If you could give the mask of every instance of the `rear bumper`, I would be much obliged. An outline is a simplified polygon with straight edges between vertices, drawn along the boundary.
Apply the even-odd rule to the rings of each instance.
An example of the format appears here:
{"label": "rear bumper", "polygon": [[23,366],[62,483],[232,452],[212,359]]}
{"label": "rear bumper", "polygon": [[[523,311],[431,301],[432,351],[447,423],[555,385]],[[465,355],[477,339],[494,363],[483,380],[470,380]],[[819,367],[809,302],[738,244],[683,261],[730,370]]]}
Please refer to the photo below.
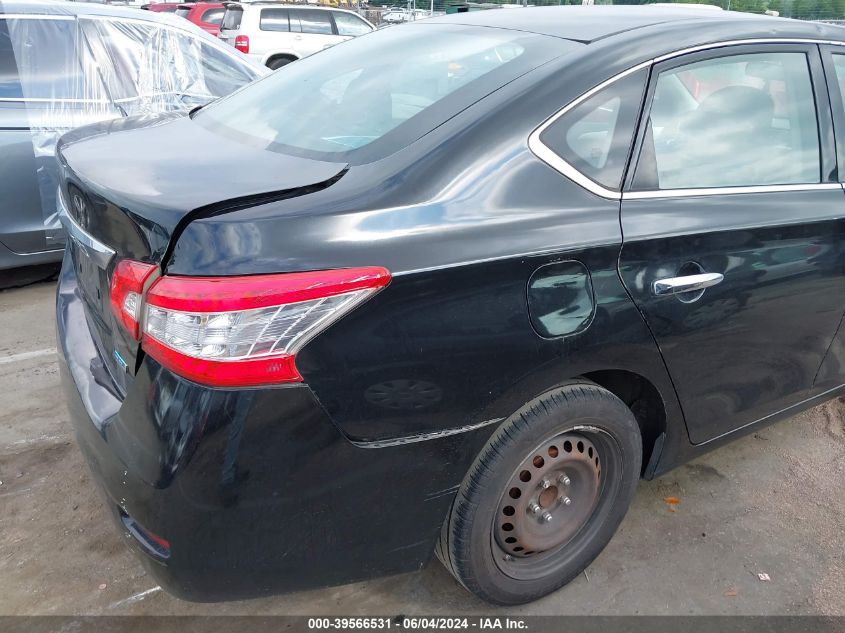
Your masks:
{"label": "rear bumper", "polygon": [[[491,428],[410,444],[373,448],[353,445],[341,434],[305,385],[253,390],[221,390],[205,388],[177,377],[146,357],[122,399],[96,370],[99,360],[76,288],[73,266],[63,266],[57,296],[57,323],[62,381],[79,444],[116,520],[156,580],[166,589],[180,597],[201,601],[227,600],[335,584],[417,569],[427,562],[457,487]],[[167,548],[151,546],[146,534],[165,540]]]}

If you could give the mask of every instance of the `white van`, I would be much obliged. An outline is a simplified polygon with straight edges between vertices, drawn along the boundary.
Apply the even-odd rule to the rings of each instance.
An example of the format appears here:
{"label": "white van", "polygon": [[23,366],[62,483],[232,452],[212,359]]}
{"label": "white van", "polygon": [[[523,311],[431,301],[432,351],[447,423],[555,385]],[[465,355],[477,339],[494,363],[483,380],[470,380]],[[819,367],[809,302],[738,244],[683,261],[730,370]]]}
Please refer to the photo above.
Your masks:
{"label": "white van", "polygon": [[274,69],[353,37],[371,32],[375,27],[369,22],[355,13],[345,10],[300,4],[285,4],[277,2],[226,3],[226,10],[220,29],[219,38],[262,64]]}

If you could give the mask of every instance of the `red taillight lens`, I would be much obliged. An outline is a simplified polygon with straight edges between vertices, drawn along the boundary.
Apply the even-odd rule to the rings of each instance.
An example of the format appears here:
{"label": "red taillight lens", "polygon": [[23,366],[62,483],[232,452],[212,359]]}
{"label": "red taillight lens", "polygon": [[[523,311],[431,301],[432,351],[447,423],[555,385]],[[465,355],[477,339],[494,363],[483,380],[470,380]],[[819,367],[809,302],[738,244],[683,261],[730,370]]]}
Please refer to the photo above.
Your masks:
{"label": "red taillight lens", "polygon": [[391,276],[385,268],[363,268],[270,275],[213,278],[191,277],[161,277],[152,284],[146,295],[142,346],[148,354],[175,373],[200,383],[223,387],[239,387],[301,381],[294,361],[296,353],[306,342],[389,283]]}
{"label": "red taillight lens", "polygon": [[130,260],[123,260],[118,263],[113,272],[110,285],[110,302],[112,310],[118,320],[136,341],[140,339],[139,324],[141,312],[144,284],[156,268],[156,265]]}
{"label": "red taillight lens", "polygon": [[249,41],[249,37],[245,35],[239,35],[235,37],[235,48],[239,51],[243,53],[249,53],[249,49],[250,45]]}

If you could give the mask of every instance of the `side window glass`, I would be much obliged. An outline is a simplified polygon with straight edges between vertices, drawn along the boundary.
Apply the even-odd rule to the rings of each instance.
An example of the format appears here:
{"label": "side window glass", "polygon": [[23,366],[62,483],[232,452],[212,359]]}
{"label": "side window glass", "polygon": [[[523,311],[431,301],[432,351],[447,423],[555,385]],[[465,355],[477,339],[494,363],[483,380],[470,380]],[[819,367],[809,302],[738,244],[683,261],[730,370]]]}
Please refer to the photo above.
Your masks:
{"label": "side window glass", "polygon": [[215,47],[203,42],[200,55],[205,86],[212,97],[218,97],[227,95],[253,80],[256,76],[248,73],[244,66],[235,64],[230,57]]}
{"label": "side window glass", "polygon": [[0,19],[0,98],[13,99],[18,99],[23,98],[23,94],[18,72],[14,50],[9,33],[7,19]]}
{"label": "side window glass", "polygon": [[99,68],[106,80],[116,101],[127,115],[151,112],[185,111],[231,92],[254,78],[246,67],[218,48],[189,33],[176,29],[134,22],[96,19],[89,24],[99,36],[99,45],[92,36],[92,44],[109,63],[100,64]]}
{"label": "side window glass", "polygon": [[[23,94],[26,99],[64,100],[100,99],[102,95],[99,90],[93,95],[86,94],[88,86],[80,61],[80,34],[75,20],[4,19],[16,60]],[[7,39],[5,44],[0,41],[0,50],[9,44]],[[6,39],[0,31],[0,40]]]}
{"label": "side window glass", "polygon": [[648,70],[642,69],[612,83],[569,110],[541,133],[539,141],[584,175],[606,188],[616,190],[620,188],[641,104]]}
{"label": "side window glass", "polygon": [[290,31],[289,18],[289,10],[285,9],[261,9],[259,25],[260,30],[269,31],[286,32]]}
{"label": "side window glass", "polygon": [[230,6],[225,9],[224,17],[221,26],[221,30],[238,30],[240,27],[243,15],[243,9]]}
{"label": "side window glass", "polygon": [[332,12],[338,32],[339,36],[358,36],[370,32],[371,28],[367,23],[355,15],[349,13],[337,11],[338,12]]}
{"label": "side window glass", "polygon": [[201,16],[201,21],[208,24],[213,24],[217,25],[222,23],[223,16],[225,12],[225,9],[212,9],[207,11]]}
{"label": "side window glass", "polygon": [[820,154],[815,102],[806,54],[797,53],[756,53],[708,59],[663,72],[658,77],[634,184],[635,189],[671,189],[816,183],[820,181]]}
{"label": "side window glass", "polygon": [[304,10],[292,11],[292,19],[294,14],[299,20],[301,27],[301,32],[311,34],[325,34],[329,35],[333,34],[332,22],[328,11],[314,9],[316,10]]}

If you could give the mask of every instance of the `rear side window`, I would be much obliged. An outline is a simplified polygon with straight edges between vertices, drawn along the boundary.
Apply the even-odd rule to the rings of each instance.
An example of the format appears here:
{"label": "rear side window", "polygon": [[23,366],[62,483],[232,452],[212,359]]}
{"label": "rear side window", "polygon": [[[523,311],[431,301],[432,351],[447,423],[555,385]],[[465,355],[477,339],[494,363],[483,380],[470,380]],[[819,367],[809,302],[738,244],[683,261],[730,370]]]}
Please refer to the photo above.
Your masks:
{"label": "rear side window", "polygon": [[540,141],[578,171],[604,187],[615,190],[620,188],[632,141],[646,83],[647,70],[643,69],[616,81],[597,92],[569,110],[541,133]]}
{"label": "rear side window", "polygon": [[363,20],[354,14],[344,12],[336,11],[333,15],[339,36],[358,36],[369,32],[373,29]]}
{"label": "rear side window", "polygon": [[22,89],[19,78],[14,51],[8,29],[7,20],[0,18],[0,98],[11,99],[19,99],[23,97]]}
{"label": "rear side window", "polygon": [[210,24],[221,24],[225,11],[224,9],[210,9],[203,13],[200,20],[205,23]]}
{"label": "rear side window", "polygon": [[815,101],[806,54],[802,52],[765,52],[727,56],[700,61],[662,72],[658,77],[634,184],[635,189],[673,189],[815,183],[820,181],[820,153]]}
{"label": "rear side window", "polygon": [[225,11],[222,23],[221,24],[221,30],[236,30],[240,28],[243,12],[241,8],[228,7]]}
{"label": "rear side window", "polygon": [[[320,10],[291,10],[291,19],[292,25],[294,18],[298,20],[300,27],[302,33],[313,34],[325,34],[329,35],[333,34],[333,29],[330,15],[328,11]],[[291,30],[294,30],[292,26]]]}
{"label": "rear side window", "polygon": [[262,9],[260,14],[259,29],[266,31],[287,32],[291,30],[289,23],[289,9],[272,9]]}
{"label": "rear side window", "polygon": [[185,18],[190,14],[191,10],[191,8],[187,7],[180,7],[176,9],[175,14],[178,16]]}

